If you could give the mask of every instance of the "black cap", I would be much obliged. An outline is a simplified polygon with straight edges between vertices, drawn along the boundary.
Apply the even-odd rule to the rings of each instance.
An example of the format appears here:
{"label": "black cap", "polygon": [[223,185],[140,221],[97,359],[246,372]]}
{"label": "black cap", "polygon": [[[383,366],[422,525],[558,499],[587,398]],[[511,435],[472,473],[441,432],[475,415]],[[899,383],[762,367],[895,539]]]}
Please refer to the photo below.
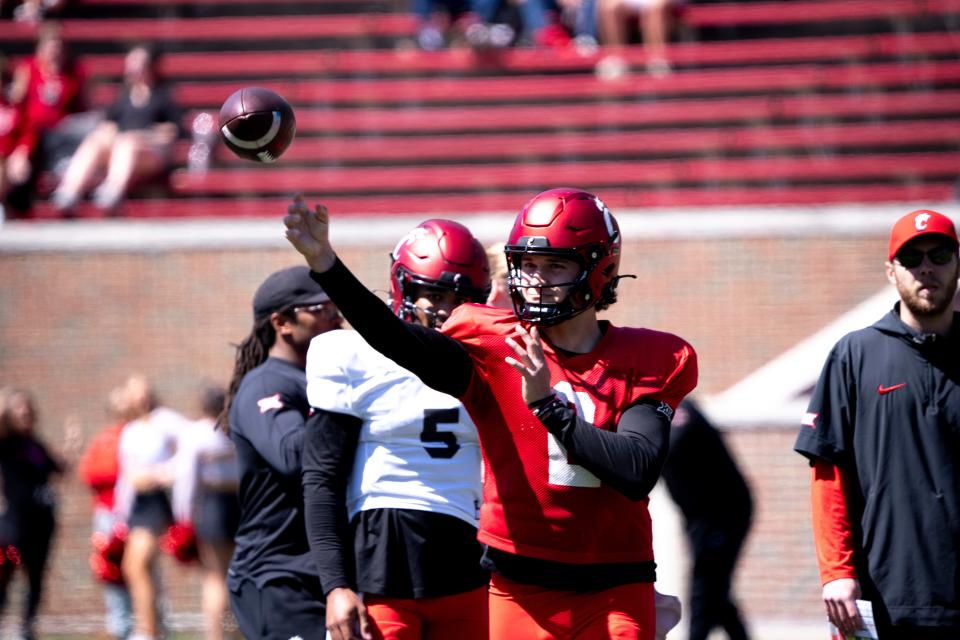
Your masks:
{"label": "black cap", "polygon": [[321,303],[329,300],[329,296],[322,289],[310,276],[310,269],[305,266],[297,266],[280,270],[267,277],[254,294],[253,301],[254,320],[259,321],[280,310],[294,306],[307,306]]}

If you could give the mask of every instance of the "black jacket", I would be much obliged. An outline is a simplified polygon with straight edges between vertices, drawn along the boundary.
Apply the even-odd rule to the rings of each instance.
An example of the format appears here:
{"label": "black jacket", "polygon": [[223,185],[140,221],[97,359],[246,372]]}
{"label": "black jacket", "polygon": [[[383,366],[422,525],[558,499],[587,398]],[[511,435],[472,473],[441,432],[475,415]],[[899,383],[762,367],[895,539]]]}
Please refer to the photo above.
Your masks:
{"label": "black jacket", "polygon": [[960,314],[955,314],[950,337],[919,334],[901,322],[898,307],[871,327],[848,334],[833,348],[822,371],[794,449],[810,459],[822,458],[840,467],[853,494],[848,496],[848,509],[854,529],[856,570],[866,597],[885,609],[894,625],[940,626],[960,629]]}

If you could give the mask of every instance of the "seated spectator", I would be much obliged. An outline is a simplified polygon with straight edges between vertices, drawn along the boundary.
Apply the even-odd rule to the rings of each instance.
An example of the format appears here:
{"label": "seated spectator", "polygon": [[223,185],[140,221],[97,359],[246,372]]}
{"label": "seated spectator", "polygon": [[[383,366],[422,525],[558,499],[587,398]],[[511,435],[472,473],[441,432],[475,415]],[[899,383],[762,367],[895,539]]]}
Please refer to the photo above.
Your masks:
{"label": "seated spectator", "polygon": [[69,114],[81,112],[87,108],[83,90],[85,82],[84,75],[64,42],[58,25],[49,23],[40,27],[34,55],[18,65],[15,70],[9,96],[11,103],[19,106],[22,119],[6,164],[6,177],[10,191],[7,204],[13,210],[24,214],[30,209],[34,185],[43,161],[41,147],[44,138]]}
{"label": "seated spectator", "polygon": [[596,0],[557,0],[561,21],[574,36],[574,45],[579,53],[586,56],[595,53],[598,47],[599,33],[598,35]]}
{"label": "seated spectator", "polygon": [[[471,0],[472,11],[477,21],[467,29],[466,35],[471,46],[478,47],[490,46],[503,47],[511,44],[515,41],[545,47],[566,47],[571,41],[569,33],[561,24],[559,18],[559,7],[554,0],[511,0],[507,3],[503,0]],[[509,22],[515,22],[520,34],[516,37],[516,30]],[[514,12],[518,20],[510,21],[509,16]]]}
{"label": "seated spectator", "polygon": [[0,0],[0,14],[4,17],[10,17],[17,22],[36,23],[51,16],[59,14],[67,4],[67,0],[21,0],[17,2],[9,2],[5,0]]}
{"label": "seated spectator", "polygon": [[4,217],[4,204],[9,184],[6,173],[7,160],[14,148],[21,119],[20,108],[9,101],[8,92],[12,78],[8,60],[0,54],[0,222]]}
{"label": "seated spectator", "polygon": [[124,66],[124,88],[117,100],[107,109],[104,119],[83,141],[69,162],[62,180],[50,198],[55,206],[63,215],[70,215],[81,198],[99,181],[92,194],[94,205],[113,214],[134,183],[166,175],[172,167],[172,154],[175,142],[180,132],[181,111],[158,71],[158,52],[148,45],[137,45],[128,52]]}
{"label": "seated spectator", "polygon": [[597,9],[602,43],[611,50],[610,54],[600,61],[597,66],[597,73],[600,77],[611,79],[619,77],[626,73],[629,67],[619,54],[618,49],[628,44],[628,19],[634,16],[639,16],[639,27],[646,53],[646,68],[648,73],[657,77],[668,75],[671,71],[666,51],[669,18],[671,6],[679,0],[597,0]]}
{"label": "seated spectator", "polygon": [[474,22],[469,12],[471,0],[413,0],[411,9],[418,18],[420,23],[417,38],[417,43],[420,48],[427,51],[434,51],[442,48],[447,44],[449,30],[461,21]]}

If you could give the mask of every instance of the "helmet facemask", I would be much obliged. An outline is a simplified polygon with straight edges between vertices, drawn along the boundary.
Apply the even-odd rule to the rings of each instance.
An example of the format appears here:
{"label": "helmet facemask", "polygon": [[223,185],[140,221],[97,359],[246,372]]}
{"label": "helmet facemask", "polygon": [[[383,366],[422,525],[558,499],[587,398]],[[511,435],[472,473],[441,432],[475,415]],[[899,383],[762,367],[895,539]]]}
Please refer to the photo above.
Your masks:
{"label": "helmet facemask", "polygon": [[417,299],[422,295],[418,288],[425,287],[452,293],[471,302],[484,303],[488,294],[490,285],[490,271],[485,250],[465,226],[453,221],[441,219],[431,219],[420,224],[403,237],[391,254],[390,287],[390,305],[395,314],[407,322],[420,323],[416,310],[425,311],[429,326],[436,328],[437,322],[436,312],[416,306]]}
{"label": "helmet facemask", "polygon": [[[614,302],[619,269],[621,242],[619,227],[606,205],[596,196],[580,189],[558,188],[542,192],[529,201],[517,216],[505,247],[509,271],[509,286],[516,316],[522,321],[548,326],[560,323],[593,307],[602,310]],[[550,256],[572,261],[580,266],[579,274],[569,283],[527,286],[523,283],[521,267],[524,257],[531,255]],[[525,289],[553,289],[567,287],[566,297],[555,303],[530,303],[523,294]]]}
{"label": "helmet facemask", "polygon": [[[576,316],[594,306],[606,296],[593,296],[590,276],[598,266],[603,256],[599,247],[584,247],[576,249],[551,249],[545,246],[546,238],[528,238],[526,244],[506,247],[508,267],[508,284],[515,313],[520,320],[543,326],[551,326]],[[530,255],[551,256],[573,261],[579,266],[579,272],[575,278],[567,282],[534,284],[524,283],[522,264],[524,257]],[[566,289],[565,295],[558,302],[543,302],[545,289]],[[540,302],[530,302],[524,295],[524,290],[537,289]]]}
{"label": "helmet facemask", "polygon": [[420,323],[420,319],[417,314],[418,310],[426,316],[426,325],[430,328],[437,328],[437,313],[431,309],[416,306],[416,302],[420,294],[420,286],[441,291],[449,291],[465,298],[470,302],[479,303],[485,302],[487,294],[485,290],[472,286],[469,278],[454,272],[443,272],[439,279],[426,278],[413,273],[406,268],[400,267],[394,272],[395,288],[401,292],[399,304],[395,306],[395,311],[400,318],[407,322]]}

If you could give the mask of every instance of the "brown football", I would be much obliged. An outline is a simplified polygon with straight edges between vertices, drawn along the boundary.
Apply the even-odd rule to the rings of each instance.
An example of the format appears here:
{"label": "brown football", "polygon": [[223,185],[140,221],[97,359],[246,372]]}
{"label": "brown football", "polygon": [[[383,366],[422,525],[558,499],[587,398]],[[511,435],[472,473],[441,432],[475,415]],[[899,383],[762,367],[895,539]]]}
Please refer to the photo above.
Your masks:
{"label": "brown football", "polygon": [[296,127],[295,115],[291,106],[283,97],[271,90],[260,87],[246,87],[236,91],[225,100],[219,112],[219,121],[221,137],[227,147],[240,157],[260,162],[273,163],[283,154],[294,138]]}

